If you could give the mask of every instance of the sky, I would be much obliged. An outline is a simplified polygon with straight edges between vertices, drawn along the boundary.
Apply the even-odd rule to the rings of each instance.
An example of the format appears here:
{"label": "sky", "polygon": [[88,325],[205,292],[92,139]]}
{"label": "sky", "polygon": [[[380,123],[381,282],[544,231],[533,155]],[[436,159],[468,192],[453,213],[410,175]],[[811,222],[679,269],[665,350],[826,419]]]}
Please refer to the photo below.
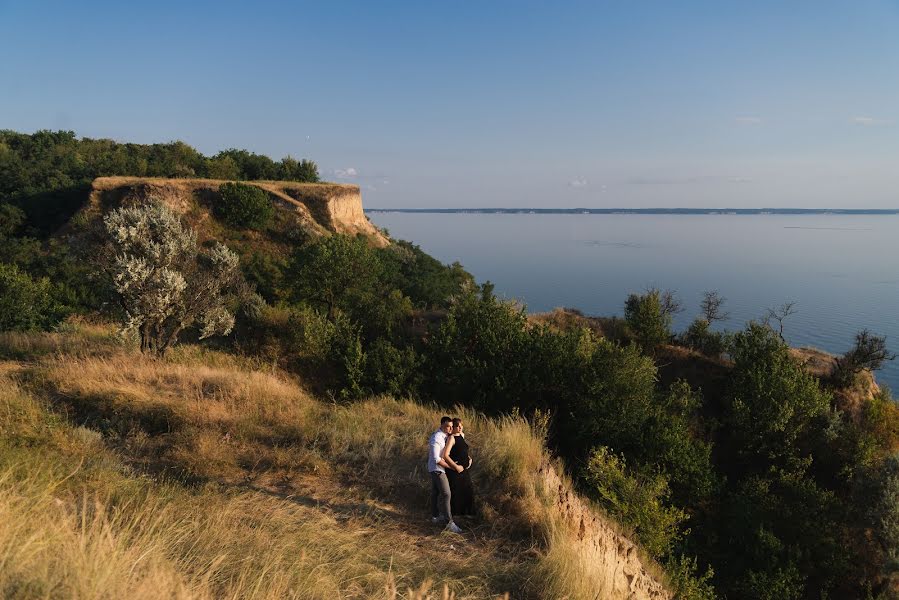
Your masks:
{"label": "sky", "polygon": [[758,207],[899,208],[899,0],[706,2],[630,0],[579,2],[478,1],[354,2],[335,0],[315,2],[133,2],[0,0],[0,128],[26,132],[42,129],[72,129],[80,136],[146,143],[182,140],[209,155],[234,146],[279,158],[286,155],[315,160],[324,179],[361,185],[365,207]]}

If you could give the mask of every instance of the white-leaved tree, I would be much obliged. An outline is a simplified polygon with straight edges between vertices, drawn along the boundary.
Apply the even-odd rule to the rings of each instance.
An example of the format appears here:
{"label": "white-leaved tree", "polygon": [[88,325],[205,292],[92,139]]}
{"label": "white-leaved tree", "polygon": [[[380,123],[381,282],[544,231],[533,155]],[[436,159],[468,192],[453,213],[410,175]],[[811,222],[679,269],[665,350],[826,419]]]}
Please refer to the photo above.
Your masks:
{"label": "white-leaved tree", "polygon": [[112,211],[104,219],[105,230],[112,255],[110,273],[125,315],[122,327],[122,332],[139,334],[142,351],[163,354],[177,339],[180,332],[196,323],[202,338],[231,333],[235,317],[225,308],[226,296],[239,282],[239,260],[236,254],[219,242],[205,252],[198,252],[196,233],[183,224],[178,216],[162,203],[151,199],[146,204],[122,207]]}

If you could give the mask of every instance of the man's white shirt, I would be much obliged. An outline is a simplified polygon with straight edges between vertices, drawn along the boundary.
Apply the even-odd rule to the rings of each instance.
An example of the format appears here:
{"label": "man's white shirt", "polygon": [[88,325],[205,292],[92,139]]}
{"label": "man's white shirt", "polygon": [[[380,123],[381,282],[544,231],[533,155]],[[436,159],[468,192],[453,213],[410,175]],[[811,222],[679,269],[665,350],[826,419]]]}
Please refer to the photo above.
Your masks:
{"label": "man's white shirt", "polygon": [[429,449],[428,468],[428,472],[439,472],[444,473],[445,469],[438,464],[440,460],[447,441],[447,435],[439,429],[432,434],[429,442],[430,450]]}

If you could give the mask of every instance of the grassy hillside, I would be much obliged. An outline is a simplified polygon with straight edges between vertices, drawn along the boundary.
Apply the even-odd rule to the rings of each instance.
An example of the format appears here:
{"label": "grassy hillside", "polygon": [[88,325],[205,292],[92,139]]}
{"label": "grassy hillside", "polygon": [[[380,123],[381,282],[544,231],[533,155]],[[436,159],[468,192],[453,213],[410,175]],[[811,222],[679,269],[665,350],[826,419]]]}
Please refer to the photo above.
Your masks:
{"label": "grassy hillside", "polygon": [[500,596],[558,598],[624,597],[631,591],[644,598],[668,597],[641,564],[637,549],[575,495],[547,455],[540,431],[519,418],[487,419],[461,408],[476,455],[475,484],[483,502],[481,518],[466,524],[466,535],[440,533],[427,522],[427,483],[422,467],[426,438],[441,411],[383,396],[348,405],[325,404],[308,395],[299,381],[248,360],[193,346],[181,346],[164,359],[149,359],[120,344],[108,326],[68,324],[65,333],[0,333],[0,593],[3,597],[154,598],[486,598]]}

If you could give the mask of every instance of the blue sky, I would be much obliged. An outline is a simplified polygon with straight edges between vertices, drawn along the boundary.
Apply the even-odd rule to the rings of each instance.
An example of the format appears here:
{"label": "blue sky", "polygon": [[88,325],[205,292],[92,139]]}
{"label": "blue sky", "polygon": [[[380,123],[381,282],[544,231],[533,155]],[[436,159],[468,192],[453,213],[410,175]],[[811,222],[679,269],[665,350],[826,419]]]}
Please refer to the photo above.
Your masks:
{"label": "blue sky", "polygon": [[75,130],[79,135],[142,142],[183,140],[209,155],[228,147],[245,148],[279,158],[287,154],[315,159],[326,179],[360,183],[367,207],[565,206],[614,207],[696,206],[899,207],[899,1],[613,2],[223,2],[57,2],[0,0],[0,127],[28,132],[43,128]]}

